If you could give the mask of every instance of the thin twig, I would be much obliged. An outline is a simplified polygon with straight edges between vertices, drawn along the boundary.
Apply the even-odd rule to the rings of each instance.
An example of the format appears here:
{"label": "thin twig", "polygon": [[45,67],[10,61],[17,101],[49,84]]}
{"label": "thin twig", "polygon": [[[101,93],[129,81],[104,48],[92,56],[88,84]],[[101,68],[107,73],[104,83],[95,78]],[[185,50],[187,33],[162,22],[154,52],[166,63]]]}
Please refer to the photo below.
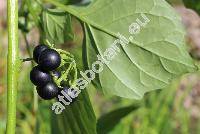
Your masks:
{"label": "thin twig", "polygon": [[[29,57],[32,57],[31,51],[32,52],[28,41],[27,37],[25,33],[23,33],[24,38],[26,46],[26,49],[28,53]],[[31,61],[32,67],[34,67],[34,65],[33,58],[27,58],[27,60],[24,59],[23,61]]]}

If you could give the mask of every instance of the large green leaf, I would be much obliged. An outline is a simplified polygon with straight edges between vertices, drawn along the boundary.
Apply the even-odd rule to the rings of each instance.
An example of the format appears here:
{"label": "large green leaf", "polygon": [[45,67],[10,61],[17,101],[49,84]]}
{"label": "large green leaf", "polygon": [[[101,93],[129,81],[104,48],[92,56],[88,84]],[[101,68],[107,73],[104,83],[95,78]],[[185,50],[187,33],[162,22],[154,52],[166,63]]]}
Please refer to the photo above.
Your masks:
{"label": "large green leaf", "polygon": [[111,47],[112,43],[119,38],[118,33],[124,36],[128,39],[131,35],[129,32],[129,26],[138,19],[144,21],[141,16],[142,12],[151,21],[144,27],[141,26],[140,32],[134,36],[133,40],[128,45],[119,47],[120,51],[110,63],[104,66],[104,70],[95,78],[97,78],[94,83],[98,83],[105,93],[109,93],[128,98],[133,98],[140,99],[146,92],[157,89],[161,89],[170,84],[171,80],[180,75],[190,72],[195,71],[196,69],[191,58],[187,52],[184,39],[185,33],[182,27],[181,20],[180,18],[171,6],[165,0],[97,0],[85,7],[66,6],[55,2],[51,0],[47,0],[51,3],[67,11],[80,19],[83,23],[84,31],[85,35],[83,53],[87,68],[91,68],[92,63],[97,60],[96,55],[99,54],[102,56],[107,48]]}
{"label": "large green leaf", "polygon": [[42,18],[43,34],[45,35],[42,35],[52,43],[57,44],[61,44],[68,40],[72,40],[74,37],[72,30],[71,21],[71,16],[65,12],[62,11],[57,9],[48,9],[44,11],[43,10]]}
{"label": "large green leaf", "polygon": [[140,107],[139,106],[138,104],[135,104],[130,106],[117,109],[109,113],[104,115],[98,119],[97,126],[97,133],[100,134],[106,134],[112,130],[120,121],[121,119],[129,114],[135,110],[136,110]]}
{"label": "large green leaf", "polygon": [[86,90],[83,90],[79,95],[79,96],[76,101],[71,104],[68,106],[66,106],[66,109],[59,115],[54,114],[56,113],[52,113],[52,134],[96,134],[96,118],[90,102],[89,97]]}

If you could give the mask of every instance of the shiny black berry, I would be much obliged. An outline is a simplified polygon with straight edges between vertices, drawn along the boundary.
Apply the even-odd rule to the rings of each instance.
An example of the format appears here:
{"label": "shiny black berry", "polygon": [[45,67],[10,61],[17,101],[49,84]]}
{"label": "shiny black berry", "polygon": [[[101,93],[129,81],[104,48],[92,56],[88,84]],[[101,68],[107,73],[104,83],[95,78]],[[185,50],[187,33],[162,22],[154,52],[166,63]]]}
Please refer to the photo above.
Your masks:
{"label": "shiny black berry", "polygon": [[47,83],[46,85],[37,87],[37,92],[40,97],[45,100],[49,100],[52,99],[58,95],[59,91],[59,89],[55,83],[51,82]]}
{"label": "shiny black berry", "polygon": [[61,63],[61,59],[60,54],[56,51],[52,49],[47,49],[43,51],[39,58],[39,65],[45,70],[51,71],[59,67]]}
{"label": "shiny black berry", "polygon": [[46,71],[42,70],[39,66],[36,66],[31,70],[30,75],[30,79],[34,85],[39,86],[45,85],[46,84],[51,81],[52,81],[51,75]]}
{"label": "shiny black berry", "polygon": [[38,63],[38,61],[39,57],[44,50],[48,49],[48,46],[44,45],[39,45],[35,47],[33,53],[33,58],[36,63]]}

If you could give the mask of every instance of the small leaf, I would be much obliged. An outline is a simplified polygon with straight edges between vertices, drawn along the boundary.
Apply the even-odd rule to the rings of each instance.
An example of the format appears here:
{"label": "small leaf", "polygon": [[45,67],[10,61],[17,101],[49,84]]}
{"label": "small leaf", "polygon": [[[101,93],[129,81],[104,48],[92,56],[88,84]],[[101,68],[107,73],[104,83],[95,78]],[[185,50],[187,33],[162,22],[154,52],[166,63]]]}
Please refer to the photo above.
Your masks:
{"label": "small leaf", "polygon": [[97,133],[100,134],[106,134],[112,130],[120,121],[123,118],[135,110],[137,110],[139,107],[139,105],[135,105],[136,104],[126,107],[115,110],[107,114],[102,116],[98,121],[97,126]]}
{"label": "small leaf", "polygon": [[60,44],[64,43],[64,42],[69,40],[73,40],[74,36],[72,29],[71,22],[71,16],[67,13],[57,9],[50,9],[43,11],[42,19],[43,29],[43,31],[44,37],[50,41],[52,43],[56,44]]}

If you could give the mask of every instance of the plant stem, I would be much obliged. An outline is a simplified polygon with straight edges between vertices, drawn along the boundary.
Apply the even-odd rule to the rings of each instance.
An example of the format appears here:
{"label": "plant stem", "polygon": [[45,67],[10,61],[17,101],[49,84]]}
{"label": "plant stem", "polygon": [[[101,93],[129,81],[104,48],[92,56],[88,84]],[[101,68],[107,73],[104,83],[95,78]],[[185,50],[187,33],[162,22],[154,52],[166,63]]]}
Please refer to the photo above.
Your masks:
{"label": "plant stem", "polygon": [[18,76],[20,64],[19,54],[18,41],[18,0],[7,0],[7,14],[8,22],[7,20],[8,26],[8,48],[7,67],[7,77],[8,75],[7,82],[7,123],[6,134],[13,134],[15,133],[16,121],[16,104],[17,90],[17,86]]}
{"label": "plant stem", "polygon": [[[21,33],[23,34],[26,46],[26,49],[28,53],[29,57],[32,57],[31,50],[28,40],[25,33]],[[31,63],[32,63],[32,68],[34,65],[33,60]]]}
{"label": "plant stem", "polygon": [[32,63],[33,59],[34,58],[24,58],[26,59],[21,59],[22,62],[31,61]]}
{"label": "plant stem", "polygon": [[72,6],[67,6],[60,3],[54,0],[43,0],[44,2],[48,2],[54,5],[55,6],[56,6],[67,12],[76,17],[85,22],[86,22],[88,21],[84,19],[86,18],[84,18],[79,14],[81,13],[79,13],[75,10],[72,8],[70,7]]}

